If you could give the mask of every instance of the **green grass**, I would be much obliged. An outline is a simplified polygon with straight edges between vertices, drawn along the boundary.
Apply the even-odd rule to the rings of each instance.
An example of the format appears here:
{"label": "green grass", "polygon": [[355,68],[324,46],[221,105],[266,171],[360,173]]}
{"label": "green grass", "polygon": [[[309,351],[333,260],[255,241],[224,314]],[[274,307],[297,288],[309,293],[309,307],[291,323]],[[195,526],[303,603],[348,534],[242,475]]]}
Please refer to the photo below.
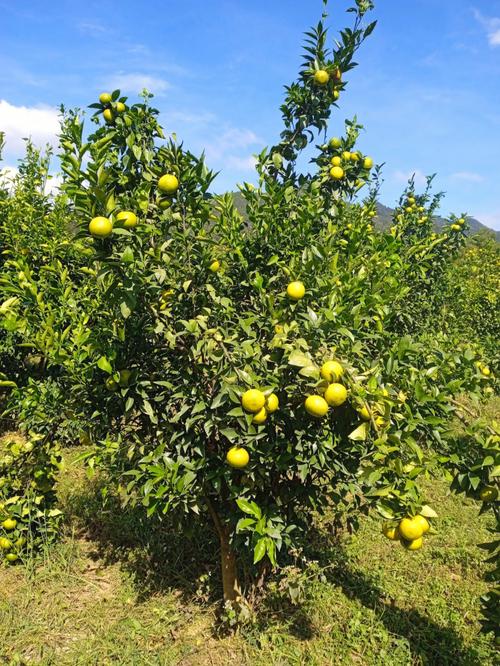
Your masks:
{"label": "green grass", "polygon": [[23,566],[0,568],[0,663],[53,665],[183,665],[256,664],[325,666],[329,664],[398,665],[419,664],[495,664],[495,652],[489,638],[479,634],[479,596],[484,592],[482,554],[475,544],[487,539],[488,516],[479,517],[477,503],[449,495],[442,481],[428,483],[428,502],[438,511],[437,534],[427,538],[424,550],[411,554],[381,536],[379,520],[365,518],[358,533],[335,540],[319,527],[311,539],[307,553],[310,563],[305,573],[304,600],[295,606],[288,600],[287,581],[294,580],[294,572],[273,581],[260,603],[253,623],[234,636],[216,636],[218,579],[216,544],[209,530],[182,537],[167,525],[157,525],[153,531],[136,510],[121,511],[117,505],[101,510],[98,480],[88,481],[80,466],[73,462],[79,450],[70,450],[59,489],[67,516],[65,537],[36,560]]}

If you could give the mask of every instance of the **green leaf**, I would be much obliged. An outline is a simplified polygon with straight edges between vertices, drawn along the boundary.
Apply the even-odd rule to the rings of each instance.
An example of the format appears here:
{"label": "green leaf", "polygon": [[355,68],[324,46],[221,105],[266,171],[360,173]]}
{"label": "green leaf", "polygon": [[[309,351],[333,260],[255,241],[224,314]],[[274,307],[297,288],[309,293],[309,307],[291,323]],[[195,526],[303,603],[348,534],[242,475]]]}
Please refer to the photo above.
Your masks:
{"label": "green leaf", "polygon": [[131,315],[131,310],[128,304],[124,301],[123,300],[120,304],[120,310],[123,318],[126,319]]}
{"label": "green leaf", "polygon": [[313,365],[313,362],[310,357],[307,356],[301,352],[297,350],[290,352],[288,360],[289,365],[300,367],[305,367]]}
{"label": "green leaf", "polygon": [[151,405],[149,401],[144,399],[143,404],[143,410],[149,417],[152,423],[157,423],[157,418]]}
{"label": "green leaf", "polygon": [[238,521],[238,522],[236,526],[236,531],[239,532],[247,530],[251,526],[255,525],[255,519],[251,518],[243,518]]}
{"label": "green leaf", "polygon": [[367,438],[369,430],[369,422],[364,422],[360,425],[353,431],[349,435],[349,439],[356,441],[363,441]]}
{"label": "green leaf", "polygon": [[264,537],[260,539],[259,540],[254,549],[254,558],[253,563],[255,564],[258,562],[265,556],[266,552],[266,538]]}
{"label": "green leaf", "polygon": [[106,357],[102,356],[97,362],[98,367],[105,372],[112,375],[113,371],[112,366]]}
{"label": "green leaf", "polygon": [[121,260],[125,263],[133,263],[134,259],[134,254],[133,249],[129,246],[127,246],[123,252],[121,256]]}
{"label": "green leaf", "polygon": [[237,432],[232,428],[225,428],[220,430],[220,434],[222,435],[231,442],[238,440],[239,437]]}
{"label": "green leaf", "polygon": [[423,505],[420,511],[420,514],[427,518],[436,518],[439,516],[438,515],[431,507],[427,505]]}
{"label": "green leaf", "polygon": [[246,513],[254,516],[257,520],[261,519],[261,510],[255,502],[250,502],[243,498],[239,498],[235,501],[240,509],[241,510]]}

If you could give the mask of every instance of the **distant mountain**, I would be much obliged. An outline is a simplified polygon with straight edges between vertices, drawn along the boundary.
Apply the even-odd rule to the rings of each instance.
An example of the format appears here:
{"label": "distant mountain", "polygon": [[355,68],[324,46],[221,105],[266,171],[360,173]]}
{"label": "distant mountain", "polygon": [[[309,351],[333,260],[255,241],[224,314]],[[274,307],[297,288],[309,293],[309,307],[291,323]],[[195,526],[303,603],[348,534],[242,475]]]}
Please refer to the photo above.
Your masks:
{"label": "distant mountain", "polygon": [[[377,217],[375,221],[376,226],[382,229],[388,229],[392,224],[392,219],[394,210],[380,203],[377,203]],[[472,217],[468,217],[467,220],[470,226],[469,236],[481,232],[485,232],[494,235],[496,240],[500,242],[500,231],[493,230]],[[240,192],[233,192],[236,207],[242,216],[246,218],[246,209],[245,202]],[[435,229],[440,229],[446,225],[447,221],[439,216],[435,216],[434,221]]]}
{"label": "distant mountain", "polygon": [[[377,214],[376,223],[380,228],[385,229],[391,226],[394,210],[382,204],[377,203]],[[468,217],[467,221],[470,227],[469,235],[473,235],[482,232],[486,232],[495,236],[496,240],[500,242],[500,231],[493,230],[472,217]],[[436,229],[440,229],[448,224],[446,220],[439,216],[437,216],[433,219]]]}

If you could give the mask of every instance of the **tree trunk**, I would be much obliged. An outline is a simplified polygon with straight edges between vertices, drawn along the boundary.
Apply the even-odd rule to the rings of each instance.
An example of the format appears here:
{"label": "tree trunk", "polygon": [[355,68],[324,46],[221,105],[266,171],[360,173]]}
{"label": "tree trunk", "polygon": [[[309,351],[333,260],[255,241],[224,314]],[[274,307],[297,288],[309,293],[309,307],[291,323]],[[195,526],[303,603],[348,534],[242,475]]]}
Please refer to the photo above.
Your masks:
{"label": "tree trunk", "polygon": [[235,602],[241,599],[241,591],[238,580],[237,574],[236,557],[229,540],[229,531],[226,526],[222,523],[210,499],[207,496],[206,502],[220,540],[220,552],[224,602],[225,601]]}

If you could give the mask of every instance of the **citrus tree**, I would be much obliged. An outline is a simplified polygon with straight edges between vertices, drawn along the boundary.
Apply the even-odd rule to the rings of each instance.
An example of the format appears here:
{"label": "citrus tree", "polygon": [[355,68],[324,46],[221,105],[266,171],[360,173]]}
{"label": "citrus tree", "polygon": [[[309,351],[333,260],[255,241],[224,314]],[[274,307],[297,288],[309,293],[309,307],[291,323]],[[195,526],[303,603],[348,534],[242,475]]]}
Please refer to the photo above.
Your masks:
{"label": "citrus tree", "polygon": [[[498,368],[498,342],[500,338],[499,310],[500,278],[500,245],[491,233],[474,234],[449,268],[444,286],[445,301],[443,309],[444,326],[465,338],[473,340],[484,353],[483,366],[488,368],[486,375]],[[491,361],[491,368],[486,364]]]}
{"label": "citrus tree", "polygon": [[[65,326],[61,320],[43,354],[65,383],[65,398],[88,419],[90,438],[98,441],[90,461],[107,467],[125,502],[140,502],[150,516],[172,515],[181,526],[209,516],[220,539],[223,597],[231,605],[245,597],[241,580],[254,580],[285,561],[291,549],[304,545],[314,512],[339,516],[353,528],[361,514],[376,509],[384,521],[384,534],[410,551],[421,549],[435,513],[419,490],[418,479],[443,467],[443,438],[456,393],[478,391],[483,381],[474,351],[443,334],[426,332],[426,317],[414,305],[434,300],[444,266],[465,242],[464,225],[452,217],[442,233],[433,232],[430,219],[439,200],[428,189],[419,195],[410,181],[388,232],[373,230],[380,169],[356,145],[361,127],[354,118],[333,139],[326,136],[328,120],[344,90],[355,52],[376,25],[366,20],[373,3],[360,0],[349,10],[354,22],[330,45],[324,17],[306,36],[304,59],[296,81],[286,88],[282,110],[283,130],[276,144],[257,156],[257,184],[240,185],[246,215],[237,211],[232,193],[213,197],[210,190],[215,174],[197,157],[163,132],[147,92],[140,103],[130,105],[120,91],[105,93],[92,105],[95,130],[87,136],[81,112],[63,110],[60,159],[64,175],[63,191],[77,234],[73,242],[87,262],[76,267],[68,292],[79,299],[74,312],[57,296]],[[26,311],[13,270],[4,281],[18,300],[7,305],[9,326],[34,338],[50,324],[47,307]],[[315,152],[309,173],[299,171],[300,154],[310,145]],[[29,273],[36,285],[41,274]]]}

